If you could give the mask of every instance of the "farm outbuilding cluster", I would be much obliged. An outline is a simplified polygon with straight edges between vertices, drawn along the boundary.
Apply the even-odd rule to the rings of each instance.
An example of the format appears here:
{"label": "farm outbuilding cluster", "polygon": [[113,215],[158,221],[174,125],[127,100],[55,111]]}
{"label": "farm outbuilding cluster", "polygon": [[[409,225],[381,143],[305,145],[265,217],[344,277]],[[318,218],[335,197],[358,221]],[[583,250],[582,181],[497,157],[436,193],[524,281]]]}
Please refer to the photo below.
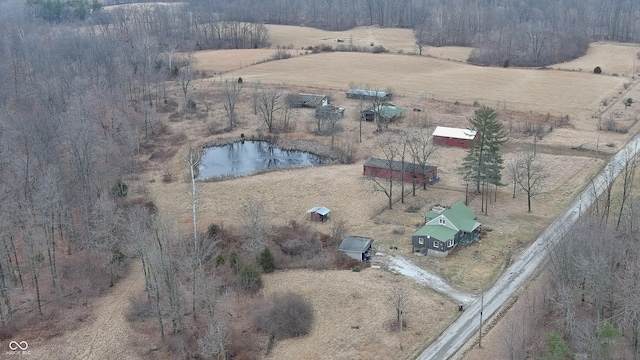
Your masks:
{"label": "farm outbuilding cluster", "polygon": [[437,126],[432,135],[433,137],[433,143],[438,145],[452,147],[469,148],[473,146],[478,137],[478,132],[475,130]]}
{"label": "farm outbuilding cluster", "polygon": [[375,158],[369,158],[364,164],[363,175],[373,177],[387,179],[391,176],[392,180],[397,181],[401,181],[409,183],[413,183],[422,184],[422,183],[431,184],[438,180],[437,171],[437,166],[425,165],[424,168],[419,164],[396,161],[390,161],[385,159]]}

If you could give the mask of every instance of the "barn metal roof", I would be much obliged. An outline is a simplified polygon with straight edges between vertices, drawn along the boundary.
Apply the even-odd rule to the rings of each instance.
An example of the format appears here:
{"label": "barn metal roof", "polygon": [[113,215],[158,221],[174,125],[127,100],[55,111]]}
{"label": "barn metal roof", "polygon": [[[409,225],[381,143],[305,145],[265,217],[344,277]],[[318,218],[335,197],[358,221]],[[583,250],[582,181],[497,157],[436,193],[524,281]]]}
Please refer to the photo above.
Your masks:
{"label": "barn metal roof", "polygon": [[363,253],[370,247],[373,242],[372,238],[356,236],[349,236],[344,238],[339,248],[339,251],[355,252],[359,252]]}
{"label": "barn metal roof", "polygon": [[368,90],[362,89],[357,89],[353,88],[355,89],[349,89],[346,94],[365,96],[372,97],[376,97],[383,98],[388,96],[388,93],[383,91]]}
{"label": "barn metal roof", "polygon": [[325,215],[327,215],[331,210],[325,207],[316,206],[307,211],[307,213],[317,213],[324,216]]}
{"label": "barn metal roof", "polygon": [[468,129],[456,128],[437,126],[433,133],[433,136],[437,136],[444,137],[461,139],[472,140],[476,137],[477,131]]}

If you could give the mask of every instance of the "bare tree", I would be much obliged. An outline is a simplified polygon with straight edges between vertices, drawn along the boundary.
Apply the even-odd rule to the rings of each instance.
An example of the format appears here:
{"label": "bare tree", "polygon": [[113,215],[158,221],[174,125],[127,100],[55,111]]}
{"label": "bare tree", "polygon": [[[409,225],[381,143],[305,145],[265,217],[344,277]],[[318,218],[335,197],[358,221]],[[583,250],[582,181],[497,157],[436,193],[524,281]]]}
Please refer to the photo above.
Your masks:
{"label": "bare tree", "polygon": [[[437,153],[437,148],[432,139],[431,132],[429,129],[421,129],[410,134],[408,138],[408,145],[411,156],[413,162],[417,164],[421,172],[423,189],[426,190],[427,178],[427,173],[430,167],[429,162],[433,156]],[[415,196],[415,185],[414,187],[413,195]]]}
{"label": "bare tree", "polygon": [[516,198],[516,192],[520,178],[521,174],[521,160],[519,156],[514,156],[511,160],[506,167],[507,171],[510,176],[513,186],[512,198]]}
{"label": "bare tree", "polygon": [[276,116],[277,112],[284,108],[284,104],[281,100],[282,93],[279,89],[265,90],[263,89],[260,93],[258,99],[258,109],[260,114],[260,118],[267,128],[269,132],[273,132],[276,127]]}
{"label": "bare tree", "polygon": [[195,78],[195,71],[194,69],[196,60],[195,59],[192,52],[189,52],[186,58],[182,67],[179,72],[179,80],[182,91],[184,96],[183,109],[184,112],[187,112],[189,106],[188,101],[188,93],[190,86],[191,81]]}
{"label": "bare tree", "polygon": [[630,195],[632,190],[635,173],[639,163],[638,158],[635,153],[627,149],[624,154],[625,157],[624,162],[624,166],[622,170],[622,192],[620,195],[620,208],[618,214],[618,218],[616,224],[616,230],[618,230],[625,210],[625,206]]}
{"label": "bare tree", "polygon": [[640,282],[637,280],[640,279],[640,247],[637,242],[631,248],[629,254],[630,255],[625,263],[625,270],[620,278],[618,278],[618,288],[615,294],[617,301],[620,305],[620,311],[623,324],[629,327],[631,331],[631,339],[633,354],[633,360],[639,359],[640,323],[640,303],[638,300],[638,294],[640,294]]}
{"label": "bare tree", "polygon": [[223,90],[225,98],[226,104],[225,102],[224,107],[229,123],[229,131],[232,131],[235,125],[236,115],[235,107],[240,94],[243,88],[243,83],[239,80],[233,80],[225,79],[224,86]]}
{"label": "bare tree", "polygon": [[272,230],[272,226],[269,221],[264,202],[260,200],[253,200],[253,201],[245,203],[239,215],[242,226],[240,233],[243,240],[242,247],[250,253],[251,253],[256,259],[260,251],[264,249],[267,239]]}
{"label": "bare tree", "polygon": [[252,83],[251,88],[252,102],[253,106],[253,110],[254,116],[258,114],[259,105],[260,91],[262,88],[262,84],[259,81]]}
{"label": "bare tree", "polygon": [[115,282],[115,269],[121,259],[117,259],[118,244],[120,240],[121,225],[123,222],[121,213],[113,199],[108,196],[102,196],[95,201],[91,216],[91,241],[90,245],[105,256],[107,264],[109,268],[109,286],[114,286]]}
{"label": "bare tree", "polygon": [[532,152],[528,152],[523,154],[518,155],[518,160],[517,160],[519,171],[516,181],[520,188],[527,196],[528,212],[531,212],[531,199],[542,194],[544,189],[544,182],[548,176],[548,173],[542,164],[538,160],[537,156]]}
{"label": "bare tree", "polygon": [[200,355],[206,358],[215,358],[225,354],[226,347],[230,340],[230,335],[227,329],[227,325],[223,319],[221,314],[217,314],[210,319],[207,327],[204,336],[198,339],[198,344],[200,348]]}
{"label": "bare tree", "polygon": [[155,293],[156,303],[158,310],[159,321],[162,321],[161,312],[161,296],[166,296],[169,306],[168,313],[172,323],[173,334],[181,333],[183,329],[182,296],[177,270],[177,260],[174,253],[174,243],[177,238],[174,228],[167,220],[157,218],[154,222],[153,229],[155,235],[153,245],[149,251],[149,266],[152,276],[152,282],[155,287]]}
{"label": "bare tree", "polygon": [[394,180],[393,175],[397,165],[396,159],[398,158],[399,148],[397,141],[391,134],[387,134],[379,139],[378,143],[378,147],[384,155],[384,159],[381,159],[385,169],[388,173],[385,180],[382,180],[374,176],[368,176],[365,178],[372,183],[374,192],[380,192],[384,193],[388,200],[388,209],[392,209],[393,203],[393,184]]}

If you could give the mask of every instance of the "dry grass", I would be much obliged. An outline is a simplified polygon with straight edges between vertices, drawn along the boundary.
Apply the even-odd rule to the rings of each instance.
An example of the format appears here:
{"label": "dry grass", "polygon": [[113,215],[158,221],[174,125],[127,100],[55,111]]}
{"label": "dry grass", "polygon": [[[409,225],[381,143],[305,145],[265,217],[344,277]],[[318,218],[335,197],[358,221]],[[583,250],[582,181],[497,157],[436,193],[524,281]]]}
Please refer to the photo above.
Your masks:
{"label": "dry grass", "polygon": [[640,46],[636,44],[606,43],[597,42],[591,44],[586,55],[575,60],[559,64],[553,65],[552,68],[557,69],[586,72],[591,73],[596,66],[600,66],[602,70],[602,74],[610,75],[615,74],[625,77],[629,77],[640,73],[640,61],[637,57],[637,54],[640,50]]}
{"label": "dry grass", "polygon": [[[372,43],[376,46],[380,45],[392,52],[396,52],[401,51],[407,53],[415,51],[415,39],[413,35],[413,31],[409,29],[389,28],[380,28],[376,26],[359,27],[345,31],[327,31],[318,29],[294,26],[278,25],[267,25],[272,46],[290,46],[294,49],[308,48],[308,46],[325,45],[330,45],[334,47],[339,44],[352,45],[356,46],[370,48]],[[344,43],[337,43],[338,38],[344,40]]]}
{"label": "dry grass", "polygon": [[267,84],[284,84],[296,86],[313,86],[321,89],[346,91],[351,83],[361,86],[382,89],[392,88],[397,97],[394,101],[403,106],[403,98],[418,95],[425,102],[433,99],[470,104],[476,102],[501,109],[550,113],[555,115],[576,114],[621,90],[627,79],[574,72],[562,72],[527,69],[478,67],[460,63],[424,57],[390,54],[349,53],[320,53],[264,63],[234,72],[233,76],[241,76],[246,81],[260,81]]}
{"label": "dry grass", "polygon": [[[313,305],[315,321],[310,335],[301,338],[278,341],[269,359],[397,359],[408,358],[423,347],[423,343],[432,341],[457,314],[457,308],[453,303],[442,297],[417,286],[407,279],[379,269],[366,269],[359,273],[348,271],[329,271],[317,272],[304,270],[290,271],[264,276],[265,294],[292,291],[310,300]],[[402,349],[399,333],[389,331],[388,326],[395,318],[395,311],[390,299],[393,286],[402,286],[409,290],[409,303],[405,311],[407,328],[402,335]]]}
{"label": "dry grass", "polygon": [[[485,226],[492,229],[481,243],[459,249],[446,259],[411,256],[410,235],[422,221],[419,213],[438,203],[452,204],[465,198],[455,170],[465,151],[461,149],[442,149],[431,163],[439,167],[440,182],[426,191],[419,189],[416,198],[408,194],[406,204],[396,203],[393,210],[384,210],[387,201],[381,193],[373,194],[362,180],[361,160],[378,151],[374,124],[364,123],[363,143],[357,145],[359,162],[353,165],[337,165],[274,172],[226,181],[198,184],[199,224],[203,229],[212,222],[228,227],[236,226],[244,204],[262,201],[273,223],[280,226],[291,220],[306,221],[305,210],[320,204],[331,208],[334,219],[345,219],[352,227],[352,234],[373,237],[378,250],[388,253],[399,253],[438,273],[458,287],[470,291],[490,286],[505,265],[572,200],[604,162],[596,152],[571,150],[571,146],[582,146],[587,149],[614,152],[630,135],[595,132],[597,121],[591,115],[606,110],[601,101],[628,97],[640,98],[633,86],[628,94],[623,91],[624,78],[565,71],[478,67],[433,58],[393,54],[321,53],[245,67],[222,76],[242,76],[245,82],[260,81],[289,91],[320,92],[331,95],[336,105],[346,108],[346,116],[342,123],[345,130],[340,139],[346,141],[358,138],[358,122],[354,120],[359,102],[346,99],[343,92],[351,82],[383,88],[392,87],[398,95],[394,100],[397,105],[425,110],[420,112],[409,111],[401,121],[390,128],[414,131],[424,125],[464,126],[475,109],[471,104],[475,101],[497,108],[505,117],[525,120],[541,114],[571,115],[570,125],[555,129],[538,142],[542,161],[551,173],[547,195],[533,201],[533,214],[526,213],[526,199],[522,194],[512,200],[510,188],[500,188],[497,202],[490,204],[488,216],[480,215],[480,197],[469,204]],[[278,342],[273,358],[316,358],[321,354],[335,358],[394,358],[399,345],[396,335],[383,332],[380,324],[393,315],[386,305],[385,294],[398,278],[385,272],[371,269],[358,274],[346,271],[324,272],[296,271],[274,273],[265,279],[265,293],[290,290],[312,299],[320,320],[309,337]],[[186,179],[186,167],[182,160],[186,144],[212,141],[217,137],[204,135],[208,121],[224,121],[224,114],[217,110],[168,124],[172,133],[184,132],[187,140],[175,145],[169,136],[160,140],[161,146],[181,148],[173,158],[161,162],[149,161],[144,184],[133,185],[132,189],[145,189],[163,214],[188,227],[190,220],[189,188]],[[227,62],[221,68],[230,69],[253,56],[251,51],[227,50],[222,54],[206,53],[198,65],[205,71],[220,71],[212,67],[224,57]],[[252,136],[259,124],[251,111],[249,89],[245,91],[238,108],[240,128],[224,137]],[[197,102],[212,101],[213,106],[222,107],[217,78],[194,81],[192,96]],[[293,139],[309,139],[327,146],[329,139],[309,135],[306,129],[312,118],[311,111],[299,110],[294,117],[298,133],[282,136]],[[426,344],[435,335],[415,327],[402,356]],[[507,162],[518,150],[531,147],[532,138],[514,133],[510,145],[504,149]],[[415,288],[417,301],[439,301],[436,295]],[[452,318],[445,312],[437,326],[436,319],[422,322],[442,330]],[[175,175],[173,183],[162,183],[162,174],[167,169]],[[167,89],[175,99],[180,99],[179,88],[174,84]],[[320,231],[328,232],[329,223],[311,225]],[[635,105],[625,111],[628,117],[638,116]],[[408,207],[419,207],[420,212],[407,213]],[[428,49],[433,57],[441,49]],[[605,147],[606,142],[616,144],[611,148]],[[256,53],[255,58],[261,58],[265,53]],[[441,58],[453,58],[442,52]]]}

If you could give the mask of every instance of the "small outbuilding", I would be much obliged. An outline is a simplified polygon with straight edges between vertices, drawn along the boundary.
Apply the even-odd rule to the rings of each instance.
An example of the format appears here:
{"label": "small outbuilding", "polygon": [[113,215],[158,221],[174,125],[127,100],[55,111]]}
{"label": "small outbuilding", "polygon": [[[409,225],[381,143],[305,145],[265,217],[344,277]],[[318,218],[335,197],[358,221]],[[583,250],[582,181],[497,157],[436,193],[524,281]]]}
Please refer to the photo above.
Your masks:
{"label": "small outbuilding", "polygon": [[356,236],[349,236],[345,237],[339,247],[339,252],[343,253],[349,257],[362,262],[362,261],[369,260],[371,255],[371,248],[374,240],[372,238]]}
{"label": "small outbuilding", "polygon": [[437,126],[432,135],[433,137],[433,143],[438,145],[452,147],[469,148],[473,146],[478,137],[478,132],[475,130]]}
{"label": "small outbuilding", "polygon": [[307,213],[309,214],[310,220],[320,222],[324,222],[329,220],[329,214],[331,210],[325,207],[317,206],[308,210]]}
{"label": "small outbuilding", "polygon": [[399,118],[405,112],[406,108],[400,107],[394,105],[388,104],[384,104],[386,105],[381,105],[376,108],[373,108],[362,111],[361,114],[362,120],[369,121],[375,121],[377,115],[385,122],[392,122]]}
{"label": "small outbuilding", "polygon": [[339,119],[344,117],[344,113],[345,109],[343,108],[336,107],[330,104],[320,106],[315,109],[315,117],[321,119]]}

